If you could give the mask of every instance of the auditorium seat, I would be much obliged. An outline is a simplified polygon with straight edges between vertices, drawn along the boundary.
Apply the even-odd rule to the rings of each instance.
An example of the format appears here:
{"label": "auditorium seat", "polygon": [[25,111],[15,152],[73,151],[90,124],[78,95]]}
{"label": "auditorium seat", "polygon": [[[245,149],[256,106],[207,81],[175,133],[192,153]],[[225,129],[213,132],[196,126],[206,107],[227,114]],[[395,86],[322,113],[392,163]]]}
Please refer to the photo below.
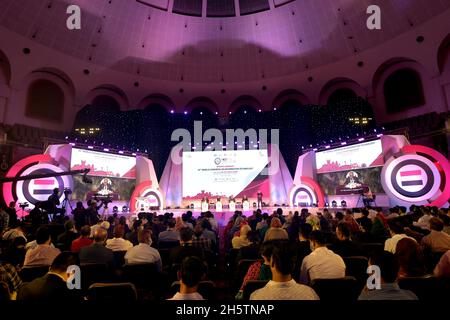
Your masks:
{"label": "auditorium seat", "polygon": [[368,276],[367,272],[368,264],[368,259],[363,256],[354,256],[350,257],[344,257],[343,259],[345,263],[346,267],[346,276],[350,276],[355,278],[358,283],[360,291],[363,289],[367,281]]}
{"label": "auditorium seat", "polygon": [[234,274],[234,288],[237,289],[241,287],[244,278],[250,266],[258,260],[248,259],[242,259],[244,260],[240,260],[237,266],[236,271]]}
{"label": "auditorium seat", "polygon": [[23,282],[30,282],[37,278],[44,276],[49,270],[49,266],[37,266],[33,267],[24,267],[20,270],[19,275]]}
{"label": "auditorium seat", "polygon": [[422,277],[407,277],[399,279],[398,283],[400,288],[414,292],[420,300],[433,301],[441,299],[448,298],[449,294],[448,282],[443,279],[437,278],[432,275],[427,275]]}
{"label": "auditorium seat", "polygon": [[363,252],[367,258],[370,258],[372,255],[380,253],[384,251],[384,244],[382,243],[362,243],[361,246]]}
{"label": "auditorium seat", "polygon": [[125,263],[125,258],[126,251],[113,251],[114,259],[115,263],[115,267],[119,269],[121,269]]}
{"label": "auditorium seat", "polygon": [[0,281],[0,302],[4,302],[12,300],[10,298],[10,294],[9,290],[8,285],[6,282],[2,281]]}
{"label": "auditorium seat", "polygon": [[112,271],[111,271],[106,264],[92,263],[85,263],[80,265],[81,274],[81,278],[82,290],[86,290],[94,283],[102,283],[111,282],[115,279],[113,279]]}
{"label": "auditorium seat", "polygon": [[178,241],[160,241],[159,243],[158,241],[157,249],[169,249],[180,246],[180,242]]}
{"label": "auditorium seat", "polygon": [[359,296],[360,292],[357,280],[353,277],[347,276],[343,278],[333,279],[316,279],[311,282],[311,287],[313,288],[320,298],[320,300],[329,301],[337,301],[335,300],[344,301],[356,301]]}
{"label": "auditorium seat", "polygon": [[243,294],[243,300],[250,300],[250,297],[253,292],[259,289],[264,287],[268,282],[268,280],[249,280],[244,287]]}
{"label": "auditorium seat", "polygon": [[135,285],[138,291],[138,295],[141,296],[145,293],[150,293],[154,295],[151,297],[162,297],[164,291],[167,286],[167,277],[165,274],[158,272],[155,264],[151,263],[144,264],[125,264],[123,267],[123,277],[124,281],[132,283]]}
{"label": "auditorium seat", "polygon": [[106,301],[129,302],[137,300],[137,292],[135,286],[131,283],[94,283],[89,287],[87,295],[87,300],[104,302]]}
{"label": "auditorium seat", "polygon": [[[216,300],[217,295],[216,294],[216,287],[213,281],[201,281],[199,284],[197,292],[206,300]],[[178,281],[174,281],[176,282],[173,282],[170,289],[171,295],[172,296],[180,290],[180,282]]]}

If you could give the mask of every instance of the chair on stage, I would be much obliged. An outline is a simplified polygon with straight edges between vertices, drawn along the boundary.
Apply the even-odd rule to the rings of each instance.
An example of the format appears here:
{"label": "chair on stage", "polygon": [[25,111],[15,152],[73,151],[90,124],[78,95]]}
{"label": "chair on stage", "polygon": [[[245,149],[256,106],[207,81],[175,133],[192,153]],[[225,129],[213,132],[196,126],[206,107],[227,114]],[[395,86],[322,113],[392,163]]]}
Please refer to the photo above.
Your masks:
{"label": "chair on stage", "polygon": [[94,283],[89,287],[87,295],[87,300],[91,301],[112,302],[129,302],[137,300],[137,292],[135,286],[131,283]]}

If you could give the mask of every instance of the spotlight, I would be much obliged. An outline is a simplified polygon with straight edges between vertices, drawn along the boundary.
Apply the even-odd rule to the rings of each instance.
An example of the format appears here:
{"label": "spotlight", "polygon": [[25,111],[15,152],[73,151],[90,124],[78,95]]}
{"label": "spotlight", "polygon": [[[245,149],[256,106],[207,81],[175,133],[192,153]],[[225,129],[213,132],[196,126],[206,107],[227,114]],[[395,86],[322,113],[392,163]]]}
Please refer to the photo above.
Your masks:
{"label": "spotlight", "polygon": [[184,113],[186,116],[188,112],[186,111],[184,111]]}
{"label": "spotlight", "polygon": [[173,109],[169,112],[172,114],[174,114],[174,110]]}

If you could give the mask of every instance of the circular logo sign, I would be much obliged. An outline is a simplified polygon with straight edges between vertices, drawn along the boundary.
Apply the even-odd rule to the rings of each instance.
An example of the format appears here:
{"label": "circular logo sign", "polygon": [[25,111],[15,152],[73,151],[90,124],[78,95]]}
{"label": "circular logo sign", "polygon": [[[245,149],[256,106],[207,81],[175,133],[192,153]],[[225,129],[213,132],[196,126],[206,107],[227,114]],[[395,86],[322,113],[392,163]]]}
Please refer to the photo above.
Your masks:
{"label": "circular logo sign", "polygon": [[407,154],[391,160],[383,167],[382,174],[382,183],[385,191],[392,196],[404,201],[411,202],[418,202],[430,200],[438,193],[441,182],[441,176],[435,164],[423,156],[411,154]]}
{"label": "circular logo sign", "polygon": [[162,211],[163,207],[162,196],[159,190],[153,189],[150,180],[137,185],[131,197],[130,206],[130,212],[135,213],[145,211],[155,210],[155,207]]}
{"label": "circular logo sign", "polygon": [[295,189],[294,190],[292,198],[291,197],[293,206],[308,207],[312,206],[312,205],[317,203],[317,198],[315,192],[308,186],[304,185],[300,185]]}
{"label": "circular logo sign", "polygon": [[[71,181],[72,179],[68,176],[59,176],[57,177],[52,177],[18,181],[16,185],[16,191],[17,199],[21,202],[26,201],[33,205],[37,203],[37,202],[46,201],[53,192],[53,188],[59,188],[61,194],[60,201],[64,200],[64,194],[61,192],[66,188],[72,188]],[[46,163],[42,163],[31,166],[21,173],[21,176],[58,173],[63,172],[63,170],[56,166]]]}

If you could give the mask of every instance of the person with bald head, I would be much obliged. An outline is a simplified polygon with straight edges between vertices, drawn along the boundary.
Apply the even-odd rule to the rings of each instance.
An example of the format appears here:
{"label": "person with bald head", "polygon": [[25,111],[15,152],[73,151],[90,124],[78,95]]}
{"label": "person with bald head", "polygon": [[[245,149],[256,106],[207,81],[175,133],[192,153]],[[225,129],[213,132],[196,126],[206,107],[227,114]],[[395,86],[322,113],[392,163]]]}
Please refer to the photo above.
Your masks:
{"label": "person with bald head", "polygon": [[95,231],[93,236],[94,242],[89,246],[84,247],[80,249],[79,257],[81,264],[88,263],[92,263],[105,264],[110,267],[114,267],[114,258],[113,251],[105,247],[107,236],[107,230],[100,228]]}

